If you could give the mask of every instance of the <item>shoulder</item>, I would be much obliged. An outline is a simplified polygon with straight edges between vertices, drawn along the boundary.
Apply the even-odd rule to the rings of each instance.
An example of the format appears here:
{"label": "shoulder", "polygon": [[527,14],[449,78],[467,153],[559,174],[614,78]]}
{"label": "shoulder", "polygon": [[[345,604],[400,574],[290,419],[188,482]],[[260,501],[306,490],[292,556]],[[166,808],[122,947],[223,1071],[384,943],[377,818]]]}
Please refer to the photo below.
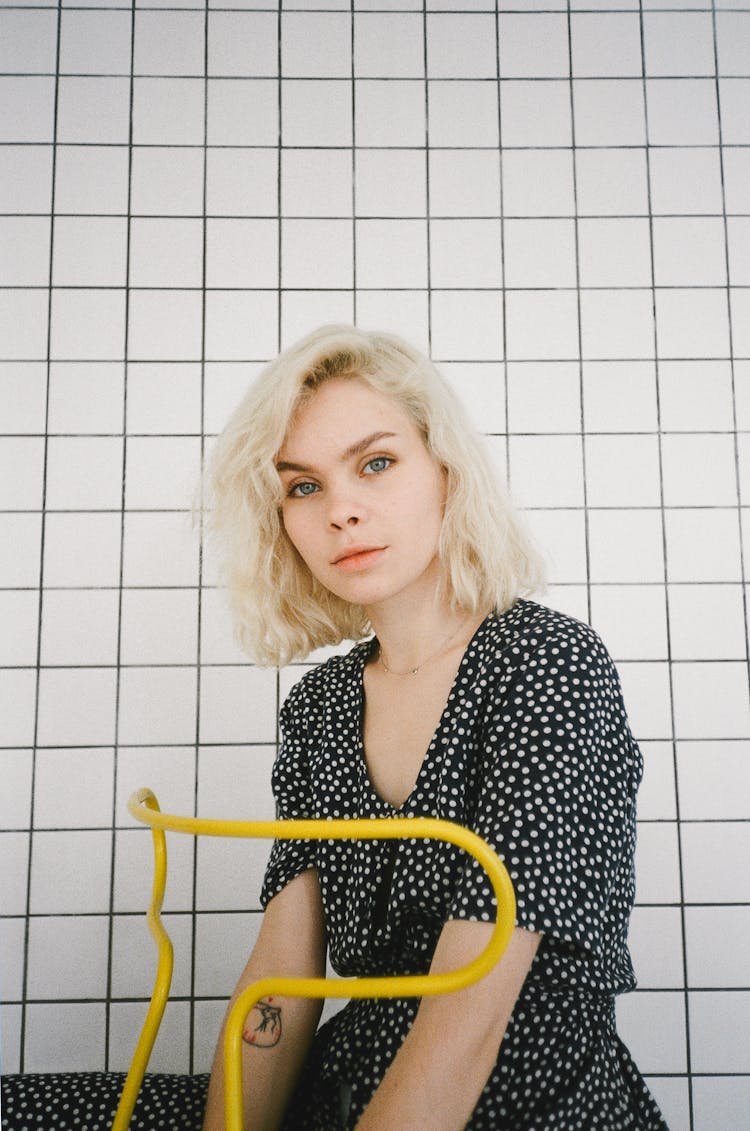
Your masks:
{"label": "shoulder", "polygon": [[566,614],[529,600],[520,599],[506,612],[492,614],[489,621],[489,642],[491,650],[501,655],[513,669],[528,667],[531,662],[557,656],[568,664],[609,668],[613,665],[608,651],[596,631],[589,625]]}
{"label": "shoulder", "polygon": [[337,702],[346,697],[359,682],[362,669],[368,657],[371,643],[367,640],[357,644],[346,653],[334,656],[307,671],[291,688],[282,706],[280,716],[282,725],[286,722],[294,723],[298,718],[306,717],[315,706],[325,702]]}

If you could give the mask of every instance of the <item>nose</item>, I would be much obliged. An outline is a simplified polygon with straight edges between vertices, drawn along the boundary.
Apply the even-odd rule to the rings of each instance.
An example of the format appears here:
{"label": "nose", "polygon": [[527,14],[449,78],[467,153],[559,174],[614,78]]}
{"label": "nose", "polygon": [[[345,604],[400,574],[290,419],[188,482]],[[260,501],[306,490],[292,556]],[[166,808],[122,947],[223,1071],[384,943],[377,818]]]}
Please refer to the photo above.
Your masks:
{"label": "nose", "polygon": [[329,487],[329,494],[328,521],[331,528],[339,530],[358,525],[363,516],[361,507],[355,498],[354,493],[351,489]]}

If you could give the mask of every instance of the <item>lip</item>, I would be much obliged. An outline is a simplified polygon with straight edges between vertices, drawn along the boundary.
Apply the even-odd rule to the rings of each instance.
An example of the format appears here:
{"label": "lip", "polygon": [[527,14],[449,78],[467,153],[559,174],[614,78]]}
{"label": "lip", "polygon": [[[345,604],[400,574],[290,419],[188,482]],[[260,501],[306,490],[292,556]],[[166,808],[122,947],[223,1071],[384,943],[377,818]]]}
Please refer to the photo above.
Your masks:
{"label": "lip", "polygon": [[377,546],[361,546],[355,545],[349,547],[333,560],[332,564],[338,568],[346,571],[366,568],[376,562],[385,551],[385,547]]}

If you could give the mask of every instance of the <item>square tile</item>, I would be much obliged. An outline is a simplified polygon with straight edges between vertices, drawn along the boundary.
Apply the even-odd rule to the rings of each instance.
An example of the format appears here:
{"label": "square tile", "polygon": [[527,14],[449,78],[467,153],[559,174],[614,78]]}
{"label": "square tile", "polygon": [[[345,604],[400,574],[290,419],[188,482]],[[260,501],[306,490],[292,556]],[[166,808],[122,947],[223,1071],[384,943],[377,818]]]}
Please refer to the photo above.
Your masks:
{"label": "square tile", "polygon": [[[387,325],[391,331],[413,343],[424,352],[429,353],[429,298],[427,290],[400,291],[390,288],[382,290],[369,290],[358,292],[356,296],[356,320],[359,325],[367,327]],[[435,292],[431,296],[434,302]]]}
{"label": "square tile", "polygon": [[580,439],[570,436],[511,436],[509,442],[511,486],[514,495],[523,506],[559,507],[579,507],[583,504],[582,451]]}
{"label": "square tile", "polygon": [[669,680],[669,667],[666,661],[627,662],[623,661],[620,666],[620,675],[626,704],[633,733],[645,741],[671,739],[673,734]]}
{"label": "square tile", "polygon": [[203,223],[200,219],[177,218],[136,218],[131,219],[129,241],[129,282],[131,287],[201,287],[203,279]]}
{"label": "square tile", "polygon": [[207,138],[209,146],[277,146],[279,127],[278,82],[274,79],[221,79],[211,78],[208,82],[206,114],[207,118],[206,125]]}
{"label": "square tile", "polygon": [[41,745],[109,745],[114,741],[116,717],[116,672],[112,669],[72,669],[41,669],[39,678],[38,738]]}
{"label": "square tile", "polygon": [[486,363],[443,363],[440,368],[442,373],[457,393],[476,431],[487,433],[504,433],[506,426],[505,397],[505,384],[502,366],[498,364]]}
{"label": "square tile", "polygon": [[33,751],[24,749],[16,750],[8,749],[0,751],[0,771],[5,787],[0,798],[0,828],[5,830],[26,828],[30,826],[31,810],[31,796]]}
{"label": "square tile", "polygon": [[137,7],[135,17],[133,74],[141,76],[171,76],[204,75],[205,36],[205,18],[202,12],[145,10]]}
{"label": "square tile", "polygon": [[533,81],[525,80],[509,80],[503,83],[500,107],[503,147],[567,147],[571,145],[572,133],[570,100],[567,85],[555,80],[538,79]]}
{"label": "square tile", "polygon": [[430,277],[433,287],[447,287],[492,288],[502,286],[501,228],[499,220],[454,219],[450,220],[432,220],[429,225],[430,245]]}
{"label": "square tile", "polygon": [[712,17],[710,12],[684,12],[646,12],[643,17],[643,31],[646,73],[650,76],[663,76],[667,77],[713,75],[715,71]]}
{"label": "square tile", "polygon": [[712,79],[692,78],[650,78],[646,83],[650,144],[658,146],[713,145],[718,144],[718,118],[715,83]]}
{"label": "square tile", "polygon": [[111,510],[121,507],[123,490],[123,440],[119,437],[50,437],[47,446],[47,487],[45,504],[49,510]]}
{"label": "square tile", "polygon": [[673,672],[674,709],[676,737],[681,738],[721,739],[726,738],[744,738],[750,736],[750,709],[746,667],[742,662],[722,661],[686,662],[675,665]]}
{"label": "square tile", "polygon": [[524,433],[550,432],[554,433],[579,431],[581,424],[579,366],[574,362],[546,363],[517,363],[510,362],[507,367],[508,383],[508,415],[509,427],[513,432]]}
{"label": "square tile", "polygon": [[[0,209],[9,213],[26,213],[49,212],[51,207],[52,167],[52,149],[46,145],[6,145],[3,154],[4,176],[0,186]],[[61,155],[58,151],[58,162]]]}
{"label": "square tile", "polygon": [[246,839],[206,838],[198,844],[196,884],[196,908],[199,912],[214,911],[244,911],[257,906],[257,895],[260,891],[267,862],[267,844]]}
{"label": "square tile", "polygon": [[132,153],[132,165],[131,210],[137,215],[190,215],[201,214],[203,207],[203,154],[202,150],[176,146],[156,146],[134,146]]}
{"label": "square tile", "polygon": [[5,916],[25,916],[27,912],[27,882],[29,862],[29,849],[30,835],[25,832],[2,832],[0,836],[0,847],[2,851],[2,868],[0,868],[0,893]]}
{"label": "square tile", "polygon": [[279,251],[278,221],[271,219],[217,219],[206,221],[206,282],[209,287],[253,288],[277,287],[279,279],[278,255]]}
{"label": "square tile", "polygon": [[116,360],[124,357],[125,339],[125,293],[123,280],[123,290],[93,289],[57,289],[52,292],[50,343],[51,357],[55,360]]}
{"label": "square tile", "polygon": [[[279,315],[280,335],[279,343],[281,348],[290,345],[314,329],[327,323],[354,323],[354,292],[350,290],[328,290],[322,291],[286,290],[280,295],[281,303]],[[387,324],[394,329],[388,318],[376,318],[366,324],[373,325]],[[373,297],[371,292],[363,297]]]}
{"label": "square tile", "polygon": [[[77,828],[100,828],[107,829],[111,826],[114,782],[114,753],[111,748],[61,748],[39,749],[36,759],[34,816],[35,827],[44,829]],[[85,806],[81,802],[81,788],[86,794]]]}
{"label": "square tile", "polygon": [[550,580],[555,585],[585,583],[587,579],[586,535],[583,511],[572,509],[565,510],[540,508],[528,512],[525,516],[531,531],[548,564]]}
{"label": "square tile", "polygon": [[659,366],[659,393],[661,424],[666,431],[690,432],[731,430],[733,426],[732,375],[730,363],[721,361],[685,361],[678,362],[662,361]]}
{"label": "square tile", "polygon": [[[150,904],[154,863],[152,840],[144,826],[130,829],[118,830],[115,839],[115,873],[113,895],[115,913],[137,913],[141,918]],[[196,839],[183,836],[170,837],[169,850],[169,870],[163,911],[167,913],[176,912],[191,912],[193,904],[192,891]]]}
{"label": "square tile", "polygon": [[196,970],[195,993],[200,996],[215,996],[226,998],[230,995],[236,982],[237,972],[243,968],[255,943],[261,920],[261,914],[246,911],[241,913],[213,914],[199,914],[196,921],[195,966]]}
{"label": "square tile", "polygon": [[648,992],[644,991],[620,996],[617,1000],[616,1009],[618,1034],[628,1047],[642,1072],[663,1073],[678,1073],[686,1071],[686,1030],[684,996],[678,991]]}
{"label": "square tile", "polygon": [[733,439],[731,435],[691,433],[665,435],[662,440],[662,451],[665,506],[669,507],[686,506],[731,506],[737,504],[737,479]]}
{"label": "square tile", "polygon": [[44,466],[44,443],[42,437],[8,437],[0,438],[0,506],[6,510],[27,509],[42,509],[45,473]]}
{"label": "square tile", "polygon": [[581,147],[597,146],[616,147],[645,146],[645,112],[642,83],[640,79],[602,79],[573,80],[573,110],[575,121],[576,144]]}
{"label": "square tile", "polygon": [[355,224],[356,280],[357,286],[382,288],[397,287],[426,287],[428,283],[428,227],[423,219],[359,219]]}
{"label": "square tile", "polygon": [[50,217],[0,216],[0,286],[47,286],[49,281],[51,250]]}
{"label": "square tile", "polygon": [[[256,12],[212,10],[208,16],[208,59],[207,72],[210,77],[223,76],[255,78],[278,75],[278,17],[274,11],[260,11]],[[284,25],[284,36],[288,35],[288,25]]]}
{"label": "square tile", "polygon": [[205,93],[203,80],[198,78],[137,77],[133,82],[132,134],[134,145],[202,145],[204,138],[204,111]]}
{"label": "square tile", "polygon": [[120,679],[119,723],[119,740],[127,744],[142,743],[157,745],[173,743],[184,744],[194,741],[196,733],[196,669],[163,666],[156,668],[138,667],[123,669]]}
{"label": "square tile", "polygon": [[357,13],[354,19],[354,72],[358,78],[389,79],[420,78],[424,76],[425,65],[424,24],[421,14],[380,11],[376,13]]}
{"label": "square tile", "polygon": [[0,356],[17,360],[44,360],[47,354],[47,327],[48,323],[47,294],[41,290],[8,290],[0,292]]}
{"label": "square tile", "polygon": [[29,1005],[26,1012],[25,1071],[30,1072],[104,1071],[105,1007],[104,1002],[96,1003],[65,1003]]}
{"label": "square tile", "polygon": [[115,806],[115,821],[118,828],[141,828],[140,824],[128,813],[127,802],[133,793],[145,787],[153,791],[164,811],[188,815],[195,811],[196,756],[195,746],[180,746],[172,745],[163,747],[145,746],[120,746],[117,753],[118,761]]}
{"label": "square tile", "polygon": [[200,754],[198,788],[198,815],[226,819],[251,820],[266,820],[274,818],[274,804],[271,789],[271,772],[276,750],[275,746],[238,746],[219,748],[203,748]]}
{"label": "square tile", "polygon": [[120,541],[120,516],[115,514],[71,514],[49,514],[45,527],[44,560],[44,584],[50,586],[115,586],[119,585]]}
{"label": "square tile", "polygon": [[273,669],[260,669],[247,664],[242,666],[209,667],[203,671],[200,690],[201,698],[200,740],[204,743],[233,743],[248,742],[268,744],[276,740],[276,708],[275,675]]}
{"label": "square tile", "polygon": [[591,585],[591,623],[602,636],[616,662],[624,660],[666,660],[668,656],[666,615],[663,587],[657,585],[601,586]]}
{"label": "square tile", "polygon": [[32,999],[83,998],[94,999],[105,994],[107,982],[108,950],[108,919],[103,916],[66,916],[32,917],[29,921],[27,996]]}
{"label": "square tile", "polygon": [[740,1127],[750,1105],[750,1078],[746,1076],[706,1076],[694,1075],[693,1080],[693,1108],[697,1131],[711,1131],[711,1127]]}
{"label": "square tile", "polygon": [[668,576],[670,581],[712,581],[741,581],[739,521],[736,509],[684,508],[665,510],[665,526]]}
{"label": "square tile", "polygon": [[570,73],[570,59],[567,20],[563,14],[544,12],[529,13],[519,11],[500,14],[498,22],[499,40],[499,72],[501,78],[567,78]]}
{"label": "square tile", "polygon": [[22,74],[47,73],[56,71],[57,20],[55,11],[31,10],[23,11],[6,9],[0,12],[0,71],[7,74],[17,73]]}
{"label": "square tile", "polygon": [[51,143],[53,139],[55,107],[55,77],[41,76],[1,76],[0,81],[0,142],[39,143]]}
{"label": "square tile", "polygon": [[52,279],[54,286],[75,286],[79,285],[91,287],[124,286],[126,282],[126,261],[127,223],[125,218],[105,217],[71,217],[61,216],[56,219]]}
{"label": "square tile", "polygon": [[726,247],[723,221],[718,217],[677,217],[657,218],[653,222],[654,276],[656,285],[672,287],[699,285],[722,287],[726,285]]}
{"label": "square tile", "polygon": [[202,352],[201,328],[202,324],[202,296],[200,290],[180,290],[176,289],[152,290],[140,290],[134,289],[130,291],[128,318],[129,334],[129,355],[132,360],[145,361],[180,361],[199,360]]}
{"label": "square tile", "polygon": [[649,169],[652,209],[655,216],[666,213],[688,215],[694,213],[721,215],[722,211],[722,194],[721,168],[718,149],[706,147],[687,148],[675,147],[662,148],[652,147],[649,152]]}
{"label": "square tile", "polygon": [[641,32],[638,12],[621,12],[596,12],[574,13],[571,18],[572,73],[577,78],[587,77],[594,78],[615,75],[625,77],[642,75],[641,44]]}
{"label": "square tile", "polygon": [[580,282],[583,287],[647,287],[651,285],[652,277],[649,221],[645,218],[618,218],[614,219],[581,219],[578,223],[578,238]]}
{"label": "square tile", "polygon": [[[497,89],[495,84],[471,82],[456,80],[450,81],[433,79],[428,84],[428,134],[430,147],[497,147],[499,138]],[[510,144],[506,137],[505,144]]]}
{"label": "square tile", "polygon": [[677,764],[681,815],[684,820],[744,820],[750,808],[750,776],[748,772],[748,756],[750,745],[747,741],[718,740],[714,742],[686,741],[677,743]]}
{"label": "square tile", "polygon": [[595,435],[586,437],[586,458],[587,502],[594,507],[648,507],[660,505],[660,467],[658,437],[654,435]]}
{"label": "square tile", "polygon": [[684,823],[682,831],[682,851],[685,899],[690,903],[747,903],[749,886],[746,864],[750,843],[750,830],[745,822],[719,822],[702,821],[695,823]]}
{"label": "square tile", "polygon": [[64,143],[105,144],[127,145],[129,136],[130,80],[126,77],[108,77],[77,75],[61,77],[58,83],[57,126],[57,140]]}
{"label": "square tile", "polygon": [[717,992],[692,992],[689,996],[689,1010],[691,1041],[691,1061],[696,1072],[732,1073],[748,1074],[750,1068],[750,991],[726,990]]}
{"label": "square tile", "polygon": [[[58,213],[109,214],[126,213],[128,208],[128,151],[126,146],[84,145],[57,145],[56,150],[55,177],[55,208]],[[63,216],[58,216],[56,227],[60,224]]]}
{"label": "square tile", "polygon": [[41,514],[26,514],[21,512],[0,514],[0,586],[35,586],[39,584],[41,553]]}
{"label": "square tile", "polygon": [[738,585],[682,585],[669,586],[669,612],[671,651],[675,660],[728,660],[745,658],[746,649],[742,587]]}
{"label": "square tile", "polygon": [[644,990],[681,988],[684,984],[682,923],[680,907],[645,907],[641,906],[634,909],[630,922],[629,945],[639,986]]}
{"label": "square tile", "polygon": [[664,562],[662,544],[662,523],[660,514],[655,511],[607,510],[593,510],[589,516],[589,537],[592,582],[620,582],[661,583],[664,579]]}
{"label": "square tile", "polygon": [[717,290],[697,287],[659,289],[655,296],[659,355],[666,358],[721,358],[729,356],[729,332],[726,293]]}
{"label": "square tile", "polygon": [[[427,165],[424,152],[419,150],[356,150],[355,155],[355,208],[357,217],[424,217],[427,212]],[[435,195],[434,175],[431,171],[431,215],[445,210],[437,206]],[[342,214],[347,215],[351,207],[351,196],[349,206],[342,209]],[[349,188],[348,180],[342,176],[343,189]]]}
{"label": "square tile", "polygon": [[353,257],[351,222],[342,220],[287,220],[282,228],[281,277],[283,287],[302,288],[344,288],[352,285]]}
{"label": "square tile", "polygon": [[576,283],[576,246],[574,221],[567,219],[506,219],[503,229],[506,286],[513,288],[533,288],[574,287]]}
{"label": "square tile", "polygon": [[[4,1002],[21,1001],[23,994],[23,988],[25,953],[25,937],[26,925],[23,919],[2,918],[0,922],[0,945],[3,955],[3,970],[0,982],[0,990]],[[4,1073],[9,1071],[7,1062],[8,1044],[8,1030],[3,1015],[2,1020],[4,1044]]]}
{"label": "square tile", "polygon": [[653,362],[583,362],[583,408],[586,429],[593,432],[621,432],[656,431],[658,422],[655,366]]}
{"label": "square tile", "polygon": [[208,149],[206,156],[206,210],[208,215],[261,216],[276,216],[278,209],[278,157],[275,151],[259,148],[244,149],[228,147],[219,149]]}
{"label": "square tile", "polygon": [[[576,186],[579,215],[615,216],[630,215],[648,215],[648,181],[645,149],[602,148],[598,149],[578,149],[575,154],[576,168]],[[650,160],[652,168],[656,151],[651,151]]]}
{"label": "square tile", "polygon": [[[297,11],[287,11],[282,14],[280,38],[281,60],[281,72],[285,77],[302,78],[348,78],[352,72],[352,43],[351,16],[347,13],[320,11],[309,13]],[[268,27],[263,27],[270,42],[268,54],[276,54],[277,19],[274,13],[263,13],[263,19],[268,21]]]}
{"label": "square tile", "polygon": [[277,293],[268,291],[218,292],[210,291],[205,294],[205,351],[207,359],[214,361],[225,361],[267,359],[279,352],[278,333],[279,318]]}
{"label": "square tile", "polygon": [[122,591],[120,652],[121,661],[126,664],[188,664],[197,662],[198,634],[197,630],[198,612],[197,592],[193,590],[138,589]]}
{"label": "square tile", "polygon": [[603,289],[581,292],[580,304],[582,355],[587,360],[615,360],[625,358],[646,359],[654,355],[653,297],[650,290],[642,289],[625,290]]}
{"label": "square tile", "polygon": [[46,832],[35,832],[31,869],[31,914],[67,914],[107,913],[109,905],[111,834],[105,831],[85,831]]}
{"label": "square tile", "polygon": [[573,156],[571,150],[516,150],[504,149],[502,155],[502,178],[503,210],[505,217],[541,217],[573,216],[576,210],[574,196]]}
{"label": "square tile", "polygon": [[201,373],[199,364],[189,363],[174,363],[170,365],[157,365],[145,363],[132,363],[128,368],[127,429],[129,433],[149,433],[161,435],[192,433],[199,434],[201,427]]}
{"label": "square tile", "polygon": [[115,590],[84,589],[68,590],[48,589],[43,591],[41,661],[42,665],[109,665],[117,662],[118,642],[118,595]]}
{"label": "square tile", "polygon": [[579,354],[577,304],[574,291],[544,290],[506,291],[507,355],[509,360],[550,360],[561,361],[578,358]]}
{"label": "square tile", "polygon": [[131,513],[125,513],[124,524],[123,569],[123,584],[130,586],[173,586],[198,585],[198,539],[191,530],[188,515],[167,513]]}
{"label": "square tile", "polygon": [[283,145],[288,146],[349,146],[352,142],[352,111],[351,82],[334,79],[328,80],[284,79],[282,83],[281,122]]}
{"label": "square tile", "polygon": [[[143,916],[117,915],[113,922],[112,957],[112,995],[113,999],[140,997],[147,999],[151,996],[156,970],[156,953],[154,943]],[[192,924],[190,915],[170,914],[163,917],[163,924],[174,945],[175,968],[170,992],[171,996],[191,996],[190,973],[192,945]],[[131,1032],[131,1046],[133,1032],[138,1032],[136,1027]],[[132,1058],[132,1048],[127,1057]],[[129,1058],[125,1067],[129,1067]]]}
{"label": "square tile", "polygon": [[427,14],[426,27],[427,72],[430,78],[493,78],[497,75],[496,38],[494,17],[488,13],[451,13]]}
{"label": "square tile", "polygon": [[[131,11],[86,11],[63,8],[60,17],[59,69],[61,74],[88,75],[129,74],[131,51]],[[52,63],[48,70],[55,71],[54,53]]]}
{"label": "square tile", "polygon": [[358,146],[398,146],[419,147],[425,144],[426,114],[424,86],[421,81],[385,80],[355,79],[355,135]]}
{"label": "square tile", "polygon": [[685,909],[686,945],[688,981],[691,988],[728,988],[750,984],[750,907],[726,906],[721,907],[689,907]]}
{"label": "square tile", "polygon": [[55,362],[50,365],[48,419],[50,433],[109,433],[122,431],[124,400],[124,364],[120,362]]}
{"label": "square tile", "polygon": [[[717,13],[716,22],[716,40],[718,60],[718,70],[721,75],[729,75],[748,76],[748,49],[750,45],[750,13],[746,10],[736,12],[722,11]],[[746,7],[744,3],[738,3],[736,7]]]}
{"label": "square tile", "polygon": [[312,217],[342,217],[352,215],[353,183],[352,152],[334,149],[300,149],[284,149],[281,154],[281,211],[283,216]]}

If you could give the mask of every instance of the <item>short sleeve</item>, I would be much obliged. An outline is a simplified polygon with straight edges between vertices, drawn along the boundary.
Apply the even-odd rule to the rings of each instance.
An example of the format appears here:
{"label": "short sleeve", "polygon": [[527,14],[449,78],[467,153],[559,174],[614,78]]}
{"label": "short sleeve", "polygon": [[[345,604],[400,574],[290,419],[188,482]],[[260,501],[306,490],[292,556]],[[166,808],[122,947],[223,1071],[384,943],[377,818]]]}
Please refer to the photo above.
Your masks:
{"label": "short sleeve", "polygon": [[[281,741],[279,752],[272,771],[272,786],[275,802],[277,819],[306,819],[314,816],[312,800],[310,794],[310,784],[300,698],[293,689],[283,706],[280,715]],[[316,842],[308,840],[277,840],[273,844],[264,877],[260,899],[263,908],[294,878],[309,868],[316,867]]]}
{"label": "short sleeve", "polygon": [[[629,731],[615,666],[593,630],[570,620],[570,630],[529,643],[520,642],[507,659],[514,669],[508,681],[500,684],[483,729],[481,759],[469,808],[469,826],[495,849],[506,864],[515,888],[518,925],[530,930],[551,934],[600,954],[612,901],[621,903],[633,887],[634,801],[641,770],[640,753]],[[465,869],[452,904],[450,918],[495,920],[495,903],[489,879],[474,860]]]}

